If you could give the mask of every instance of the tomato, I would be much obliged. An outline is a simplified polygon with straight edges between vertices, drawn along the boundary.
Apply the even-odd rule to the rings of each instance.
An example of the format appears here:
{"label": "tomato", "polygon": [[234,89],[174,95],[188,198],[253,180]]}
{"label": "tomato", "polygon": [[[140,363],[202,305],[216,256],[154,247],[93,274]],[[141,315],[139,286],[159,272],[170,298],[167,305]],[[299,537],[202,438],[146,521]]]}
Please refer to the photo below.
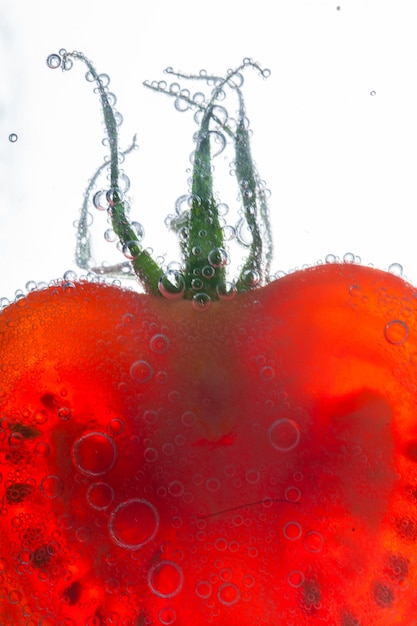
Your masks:
{"label": "tomato", "polygon": [[[378,626],[416,624],[417,457],[416,388],[417,346],[417,290],[398,276],[354,263],[324,264],[297,271],[253,289],[247,282],[258,270],[245,265],[235,298],[215,298],[216,289],[200,291],[192,306],[192,281],[205,273],[181,274],[176,283],[158,277],[162,298],[152,286],[153,264],[146,255],[147,295],[89,278],[64,280],[32,292],[7,307],[0,316],[0,429],[1,447],[0,624],[77,626],[222,624],[226,626],[303,625]],[[221,270],[219,240],[214,241],[211,268]],[[132,263],[142,257],[138,242],[129,239],[129,252],[138,247]],[[109,212],[123,202],[112,191]]]}

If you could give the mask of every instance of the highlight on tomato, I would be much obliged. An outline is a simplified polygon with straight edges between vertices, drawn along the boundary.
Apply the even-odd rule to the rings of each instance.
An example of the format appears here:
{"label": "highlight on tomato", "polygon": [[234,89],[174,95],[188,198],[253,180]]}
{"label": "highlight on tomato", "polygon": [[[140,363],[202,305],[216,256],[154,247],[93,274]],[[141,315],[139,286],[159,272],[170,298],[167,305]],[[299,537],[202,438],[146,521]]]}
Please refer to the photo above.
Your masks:
{"label": "highlight on tomato", "polygon": [[[68,71],[76,60],[83,63],[102,105],[110,155],[90,181],[78,225],[77,263],[84,272],[78,277],[72,272],[46,286],[28,283],[27,292],[3,308],[0,320],[0,626],[157,626],[166,625],[279,626],[388,626],[417,624],[417,289],[398,275],[361,265],[354,255],[277,276],[271,274],[272,247],[267,202],[269,193],[252,160],[249,127],[243,95],[244,73],[253,68],[265,78],[269,72],[250,59],[223,77],[207,74],[185,75],[168,68],[169,81],[148,82],[147,87],[174,97],[177,109],[191,109],[198,124],[188,193],[181,197],[166,222],[179,239],[181,259],[160,264],[143,244],[143,226],[130,218],[128,202],[129,179],[120,166],[137,141],[123,151],[119,146],[119,116],[107,75],[99,74],[83,53],[61,51],[48,57],[48,66]],[[125,257],[118,266],[92,266],[88,215],[91,201],[110,220],[105,238],[116,242]],[[229,223],[228,209],[215,188],[214,158],[232,149],[231,167],[241,208],[237,224]],[[235,280],[230,275],[230,245],[234,238],[246,252]],[[126,288],[109,278],[116,272],[136,277],[143,289]],[[92,189],[106,170],[109,180],[99,192]],[[179,85],[184,82],[200,85],[195,94]],[[236,116],[225,103],[235,98]]]}

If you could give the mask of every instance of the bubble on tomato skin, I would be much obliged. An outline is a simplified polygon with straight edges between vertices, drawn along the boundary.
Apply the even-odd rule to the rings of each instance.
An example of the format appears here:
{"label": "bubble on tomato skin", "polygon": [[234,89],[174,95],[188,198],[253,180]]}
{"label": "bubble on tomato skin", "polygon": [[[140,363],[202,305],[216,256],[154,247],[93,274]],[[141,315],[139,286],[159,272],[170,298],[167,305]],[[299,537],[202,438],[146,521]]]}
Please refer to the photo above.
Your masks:
{"label": "bubble on tomato skin", "polygon": [[263,380],[268,381],[273,380],[275,377],[275,369],[271,366],[265,366],[261,368],[260,372],[260,376]]}
{"label": "bubble on tomato skin", "polygon": [[250,484],[256,484],[259,482],[260,478],[260,471],[255,469],[250,469],[246,471],[245,476],[246,481]]}
{"label": "bubble on tomato skin", "polygon": [[115,441],[106,433],[98,431],[92,431],[84,434],[75,441],[72,447],[71,456],[74,465],[82,474],[92,477],[103,475],[109,472],[113,467],[116,462],[118,455],[118,450]]}
{"label": "bubble on tomato skin", "polygon": [[301,537],[302,533],[302,527],[300,523],[295,521],[289,521],[284,524],[282,532],[285,538],[292,541],[296,541]]}
{"label": "bubble on tomato skin", "polygon": [[141,498],[132,498],[121,503],[113,510],[110,516],[108,527],[110,536],[114,543],[120,547],[129,550],[137,550],[146,544],[154,538],[158,530],[160,521],[158,512],[155,506],[150,502]]}
{"label": "bubble on tomato skin", "polygon": [[286,488],[285,493],[285,500],[289,502],[297,502],[299,501],[301,496],[301,492],[299,488],[294,486],[290,486]]}
{"label": "bubble on tomato skin", "polygon": [[114,499],[114,491],[112,487],[108,484],[104,482],[96,482],[98,483],[93,483],[88,487],[87,494],[87,501],[90,506],[94,509],[100,511],[107,509],[112,503]]}
{"label": "bubble on tomato skin", "polygon": [[68,407],[61,407],[60,409],[59,407],[57,414],[59,419],[63,421],[66,421],[70,419],[71,415],[71,409]]}
{"label": "bubble on tomato skin", "polygon": [[217,596],[220,603],[226,606],[231,606],[237,603],[240,599],[241,594],[239,587],[235,584],[229,582],[221,585],[220,586],[217,593]]}
{"label": "bubble on tomato skin", "polygon": [[176,619],[176,613],[174,609],[170,607],[165,607],[159,611],[158,617],[160,622],[163,626],[170,626],[175,623]]}
{"label": "bubble on tomato skin", "polygon": [[171,598],[177,595],[181,590],[183,586],[184,578],[183,570],[176,562],[168,560],[163,560],[153,564],[148,573],[148,584],[152,592],[156,595],[163,598]]}
{"label": "bubble on tomato skin", "polygon": [[280,418],[271,425],[268,430],[268,434],[269,440],[273,447],[280,452],[288,452],[296,448],[300,440],[300,432],[298,424],[294,420],[287,418]]}
{"label": "bubble on tomato skin", "polygon": [[46,498],[50,499],[54,499],[59,497],[63,494],[64,490],[64,483],[62,479],[58,476],[54,475],[48,475],[43,478],[40,483],[39,488],[41,492]]}
{"label": "bubble on tomato skin", "polygon": [[293,570],[288,574],[287,579],[287,581],[290,586],[294,588],[298,588],[302,586],[305,580],[305,577],[303,572],[299,570]]}
{"label": "bubble on tomato skin", "polygon": [[38,458],[46,458],[49,456],[51,449],[50,451],[50,446],[47,442],[43,441],[38,441],[40,442],[37,442],[34,448],[34,456]]}
{"label": "bubble on tomato skin", "polygon": [[152,379],[154,372],[153,368],[147,361],[143,360],[138,360],[131,365],[130,370],[130,375],[133,380],[142,384],[147,383]]}
{"label": "bubble on tomato skin", "polygon": [[407,341],[409,334],[409,330],[408,326],[404,321],[400,320],[392,320],[385,325],[384,332],[384,336],[388,342],[394,345],[401,345]]}
{"label": "bubble on tomato skin", "polygon": [[324,542],[324,537],[320,532],[316,531],[308,531],[304,537],[303,542],[304,547],[308,552],[315,553],[321,552],[323,548]]}
{"label": "bubble on tomato skin", "polygon": [[150,340],[150,349],[154,352],[158,354],[164,354],[169,350],[170,346],[170,339],[164,334],[160,333],[154,335]]}
{"label": "bubble on tomato skin", "polygon": [[203,312],[208,310],[211,306],[212,302],[210,295],[204,292],[200,292],[193,295],[192,304],[193,308],[197,311]]}

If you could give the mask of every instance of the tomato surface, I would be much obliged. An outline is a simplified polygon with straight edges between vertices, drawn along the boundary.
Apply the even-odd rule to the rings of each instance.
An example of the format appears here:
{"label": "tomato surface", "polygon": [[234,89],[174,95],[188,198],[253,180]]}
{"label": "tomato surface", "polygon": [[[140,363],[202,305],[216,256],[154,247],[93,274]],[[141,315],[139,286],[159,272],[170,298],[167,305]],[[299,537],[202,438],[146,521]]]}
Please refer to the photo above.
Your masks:
{"label": "tomato surface", "polygon": [[226,302],[215,301],[207,311],[196,311],[188,300],[174,302],[99,283],[67,282],[34,292],[6,308],[0,316],[0,491],[1,513],[0,558],[0,625],[5,626],[44,624],[65,626],[221,624],[227,626],[287,625],[387,626],[416,624],[417,457],[416,390],[417,344],[417,290],[395,275],[354,264],[330,264],[298,271]]}

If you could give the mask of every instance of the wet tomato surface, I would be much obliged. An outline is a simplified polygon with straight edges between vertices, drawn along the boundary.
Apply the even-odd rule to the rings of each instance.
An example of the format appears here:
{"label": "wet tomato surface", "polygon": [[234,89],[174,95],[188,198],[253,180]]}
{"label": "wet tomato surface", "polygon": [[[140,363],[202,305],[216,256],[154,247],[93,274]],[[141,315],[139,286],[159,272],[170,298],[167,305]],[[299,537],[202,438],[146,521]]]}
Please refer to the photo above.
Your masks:
{"label": "wet tomato surface", "polygon": [[395,275],[352,264],[331,264],[295,272],[263,288],[238,295],[231,302],[216,302],[202,315],[186,301],[173,302],[97,283],[63,283],[28,295],[7,308],[0,317],[0,361],[1,367],[0,420],[1,456],[0,616],[2,624],[141,624],[226,624],[231,626],[328,624],[375,626],[415,623],[417,566],[414,558],[417,535],[417,467],[416,378],[417,357],[416,290]]}

